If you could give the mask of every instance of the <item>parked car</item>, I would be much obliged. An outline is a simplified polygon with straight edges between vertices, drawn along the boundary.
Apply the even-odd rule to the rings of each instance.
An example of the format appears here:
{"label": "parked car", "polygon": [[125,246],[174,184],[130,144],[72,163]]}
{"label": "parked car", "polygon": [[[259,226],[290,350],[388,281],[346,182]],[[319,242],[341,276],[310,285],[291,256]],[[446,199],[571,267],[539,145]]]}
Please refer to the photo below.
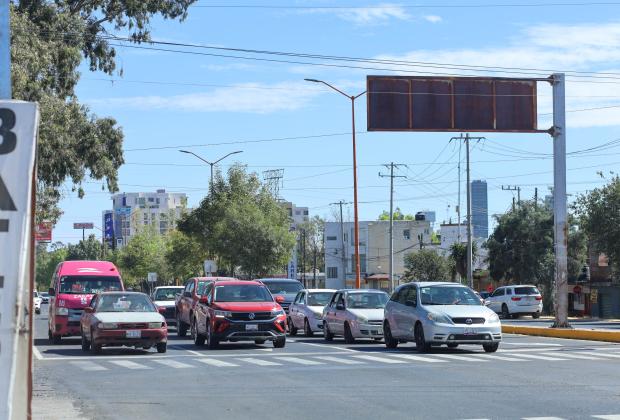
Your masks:
{"label": "parked car", "polygon": [[154,289],[151,298],[157,307],[164,308],[163,314],[168,325],[176,325],[176,296],[184,290],[184,286],[159,286]]}
{"label": "parked car", "polygon": [[176,297],[175,301],[176,315],[176,323],[177,335],[181,337],[186,336],[188,330],[193,316],[196,305],[198,301],[204,293],[205,288],[209,283],[220,280],[237,280],[233,278],[223,277],[197,277],[187,280],[183,289]]}
{"label": "parked car", "polygon": [[379,290],[363,289],[343,289],[335,292],[327,305],[323,310],[323,333],[326,341],[332,341],[335,336],[343,336],[346,343],[350,344],[354,343],[356,338],[367,338],[381,341],[383,337],[383,310],[389,298],[385,292]]}
{"label": "parked car", "polygon": [[501,314],[504,319],[511,318],[517,318],[521,315],[530,315],[534,318],[539,318],[543,308],[542,297],[540,292],[534,285],[512,285],[497,288],[486,300],[490,309],[497,313]]}
{"label": "parked car", "polygon": [[40,296],[42,300],[42,304],[48,304],[49,302],[50,297],[48,292],[39,292],[39,296]]}
{"label": "parked car", "polygon": [[84,308],[88,306],[95,294],[107,291],[123,291],[124,287],[121,277],[116,267],[109,261],[65,261],[59,263],[53,275],[49,293],[51,297],[49,306],[48,329],[48,338],[54,344],[60,344],[62,336],[80,336],[80,321]]}
{"label": "parked car", "polygon": [[289,307],[288,319],[287,323],[290,335],[296,335],[299,329],[303,329],[305,336],[309,337],[313,336],[315,332],[321,332],[323,329],[323,322],[322,318],[323,312],[323,308],[329,303],[331,298],[336,291],[332,289],[308,289],[299,292]]}
{"label": "parked car", "polygon": [[486,352],[497,352],[501,338],[501,326],[499,318],[495,313],[482,304],[470,288],[456,283],[438,282],[419,282],[402,285],[395,290],[385,308],[384,332],[386,348],[395,348],[400,342],[415,341],[418,352],[428,352],[433,345],[446,345],[450,348],[455,348],[460,344],[481,344]]}
{"label": "parked car", "polygon": [[284,299],[280,304],[287,314],[288,314],[290,305],[296,297],[298,292],[304,288],[300,281],[294,279],[274,278],[265,278],[256,280],[259,281],[267,286],[273,296],[280,296]]}
{"label": "parked car", "polygon": [[41,309],[42,299],[37,291],[33,291],[33,302],[34,310],[36,314],[40,314],[41,313]]}
{"label": "parked car", "polygon": [[195,344],[200,346],[206,343],[210,349],[216,348],[222,341],[236,342],[241,341],[253,341],[257,344],[262,344],[266,341],[272,341],[275,348],[284,348],[286,340],[286,314],[264,284],[256,281],[220,281],[209,283],[196,308],[195,315],[191,325],[191,334]]}
{"label": "parked car", "polygon": [[479,292],[475,291],[472,292],[478,297],[478,298],[482,304],[485,304],[485,300]]}
{"label": "parked car", "polygon": [[484,299],[487,299],[491,294],[490,292],[486,291],[481,291],[477,293]]}
{"label": "parked car", "polygon": [[83,351],[91,350],[95,353],[101,353],[102,347],[119,346],[129,346],[137,348],[148,349],[155,346],[158,353],[165,353],[167,348],[167,327],[164,317],[146,294],[138,292],[103,292],[95,296],[84,310],[80,320],[81,328],[81,342]]}

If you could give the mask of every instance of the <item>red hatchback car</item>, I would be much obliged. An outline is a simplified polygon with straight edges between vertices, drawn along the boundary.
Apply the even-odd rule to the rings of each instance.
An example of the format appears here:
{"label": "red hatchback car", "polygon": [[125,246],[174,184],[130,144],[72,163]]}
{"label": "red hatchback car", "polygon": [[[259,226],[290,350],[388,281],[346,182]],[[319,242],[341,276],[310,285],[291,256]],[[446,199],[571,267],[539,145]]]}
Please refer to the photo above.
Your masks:
{"label": "red hatchback car", "polygon": [[262,344],[268,341],[272,341],[275,348],[281,348],[285,346],[286,338],[286,314],[280,305],[271,294],[266,286],[259,282],[253,281],[222,281],[208,284],[203,295],[198,304],[191,325],[192,337],[196,345],[203,345],[206,341],[208,348],[215,348],[223,341],[235,342],[240,341],[253,341],[257,344]]}

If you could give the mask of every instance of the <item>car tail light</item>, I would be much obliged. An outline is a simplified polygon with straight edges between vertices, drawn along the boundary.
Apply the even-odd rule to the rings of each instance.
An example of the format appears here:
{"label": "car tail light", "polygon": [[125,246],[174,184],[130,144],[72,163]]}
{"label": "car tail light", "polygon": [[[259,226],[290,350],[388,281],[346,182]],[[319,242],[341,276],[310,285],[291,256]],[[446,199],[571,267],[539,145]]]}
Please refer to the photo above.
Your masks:
{"label": "car tail light", "polygon": [[538,301],[542,300],[542,296],[537,296],[534,298]]}
{"label": "car tail light", "polygon": [[512,297],[511,300],[514,301],[520,301],[521,299],[521,297]]}

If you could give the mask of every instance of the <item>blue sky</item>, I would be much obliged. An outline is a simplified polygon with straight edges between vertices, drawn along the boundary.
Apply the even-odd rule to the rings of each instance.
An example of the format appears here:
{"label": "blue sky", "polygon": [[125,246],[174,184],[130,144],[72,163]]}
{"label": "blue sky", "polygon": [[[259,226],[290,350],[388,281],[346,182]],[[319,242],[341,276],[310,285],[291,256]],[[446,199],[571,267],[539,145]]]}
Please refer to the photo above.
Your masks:
{"label": "blue sky", "polygon": [[[77,96],[100,116],[114,116],[125,131],[125,164],[120,170],[120,192],[165,190],[188,193],[190,206],[196,205],[208,189],[209,168],[193,157],[176,151],[182,147],[213,161],[233,150],[244,150],[221,167],[225,169],[236,160],[259,174],[268,169],[285,169],[281,197],[310,209],[311,214],[333,219],[331,203],[341,199],[352,201],[350,101],[303,78],[323,79],[354,95],[364,90],[366,74],[399,74],[394,67],[379,65],[380,70],[353,69],[186,54],[119,47],[118,63],[124,75],[111,78],[84,68]],[[499,0],[475,2],[486,7],[456,7],[474,3],[448,0],[432,7],[412,7],[413,2],[345,2],[333,0],[249,1],[242,4],[296,6],[302,8],[225,8],[191,7],[186,22],[154,20],[152,33],[155,40],[239,48],[367,58],[382,58],[431,63],[489,66],[489,71],[475,72],[438,67],[407,67],[418,74],[446,74],[532,77],[523,70],[504,73],[492,72],[499,67],[537,69],[535,77],[547,76],[550,69],[617,74],[567,78],[567,110],[597,109],[567,113],[567,148],[569,152],[597,146],[620,138],[620,87],[620,5],[498,7],[504,4],[544,4],[544,1]],[[389,182],[377,174],[391,161],[409,165],[398,172],[408,178],[396,180],[395,204],[408,214],[425,209],[436,210],[438,222],[456,217],[459,144],[448,140],[456,133],[366,133],[365,97],[357,105],[360,220],[375,219],[389,204]],[[547,134],[483,134],[488,139],[474,145],[472,153],[472,179],[486,179],[489,184],[489,213],[503,213],[512,203],[512,193],[500,190],[502,185],[522,185],[521,198],[533,197],[535,186],[543,197],[552,183],[552,140]],[[72,230],[72,222],[92,222],[101,227],[101,212],[111,207],[110,195],[101,189],[102,181],[85,182],[86,197],[80,200],[67,184],[61,206],[65,213],[54,231],[54,241],[78,242],[82,232]],[[568,192],[575,195],[605,183],[595,172],[617,171],[620,161],[620,145],[568,157]],[[550,127],[550,86],[542,82],[539,86],[539,127]],[[287,58],[237,53],[247,57],[281,60]],[[326,64],[320,60],[295,58],[291,60]],[[222,51],[200,50],[207,53],[232,55]],[[352,9],[332,8],[352,5],[361,7]],[[294,138],[289,140],[256,142],[252,141]],[[200,1],[199,7],[217,3]],[[465,207],[463,181],[461,204]]]}

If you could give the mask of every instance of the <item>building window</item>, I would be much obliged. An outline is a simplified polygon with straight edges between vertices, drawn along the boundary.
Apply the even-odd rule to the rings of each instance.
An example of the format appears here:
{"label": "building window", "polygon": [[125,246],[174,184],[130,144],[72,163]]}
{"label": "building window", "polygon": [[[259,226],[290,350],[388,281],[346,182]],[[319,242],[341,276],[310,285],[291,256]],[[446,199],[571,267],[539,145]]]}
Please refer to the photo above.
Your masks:
{"label": "building window", "polygon": [[410,229],[405,229],[403,232],[404,239],[409,240],[411,239]]}
{"label": "building window", "polygon": [[300,210],[296,210],[295,213],[297,215],[301,215],[301,211]]}
{"label": "building window", "polygon": [[148,200],[148,202],[153,202],[156,200],[152,197],[149,197]]}
{"label": "building window", "polygon": [[338,267],[328,267],[327,270],[327,278],[333,279],[338,278]]}
{"label": "building window", "polygon": [[328,241],[333,241],[337,240],[337,236],[327,236],[326,239]]}
{"label": "building window", "polygon": [[309,215],[309,211],[308,210],[304,210],[303,214],[304,212],[304,215],[308,216]]}
{"label": "building window", "polygon": [[[366,254],[360,254],[360,272],[366,272]],[[351,264],[351,272],[354,273],[356,272],[356,259],[355,254],[352,255]]]}

